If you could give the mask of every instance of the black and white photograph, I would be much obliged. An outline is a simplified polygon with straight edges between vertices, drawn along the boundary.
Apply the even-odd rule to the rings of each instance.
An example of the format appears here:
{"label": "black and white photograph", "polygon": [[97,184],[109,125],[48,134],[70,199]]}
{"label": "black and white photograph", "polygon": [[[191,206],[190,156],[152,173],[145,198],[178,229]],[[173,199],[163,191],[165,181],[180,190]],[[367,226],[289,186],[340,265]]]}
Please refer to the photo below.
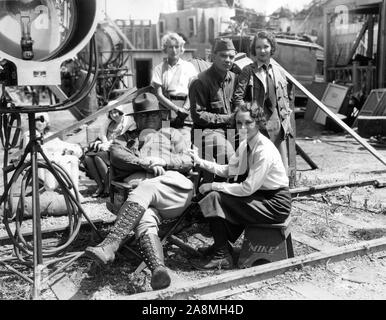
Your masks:
{"label": "black and white photograph", "polygon": [[0,0],[0,273],[0,301],[124,301],[129,317],[141,319],[229,317],[236,320],[256,317],[259,303],[293,301],[367,301],[386,300],[386,0]]}

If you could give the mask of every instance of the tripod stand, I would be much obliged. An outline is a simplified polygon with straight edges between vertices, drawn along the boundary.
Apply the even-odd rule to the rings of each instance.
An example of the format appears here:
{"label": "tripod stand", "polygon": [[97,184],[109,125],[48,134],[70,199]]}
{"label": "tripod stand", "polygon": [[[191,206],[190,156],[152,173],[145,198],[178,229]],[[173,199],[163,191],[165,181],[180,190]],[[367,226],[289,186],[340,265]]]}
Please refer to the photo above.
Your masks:
{"label": "tripod stand", "polygon": [[[33,299],[38,299],[40,296],[42,284],[52,278],[82,256],[84,252],[69,253],[65,253],[66,250],[76,237],[80,229],[82,216],[86,219],[96,233],[100,236],[96,227],[86,214],[83,209],[79,201],[79,198],[71,179],[63,168],[56,164],[51,162],[44,153],[41,144],[41,138],[37,137],[36,128],[35,112],[28,113],[29,134],[30,139],[18,164],[16,167],[10,166],[4,168],[4,176],[13,170],[14,172],[9,182],[4,184],[4,192],[0,199],[0,206],[4,203],[4,212],[3,221],[10,239],[11,239],[17,259],[11,258],[0,260],[0,263],[33,285],[32,296]],[[67,205],[69,216],[69,237],[66,243],[56,248],[47,250],[43,250],[42,237],[41,216],[39,196],[39,180],[38,169],[44,169],[49,171],[55,178],[61,189]],[[17,210],[15,221],[16,229],[14,235],[10,226],[10,221],[13,217],[12,202],[10,191],[12,187],[23,174],[24,174],[21,192],[21,208],[23,208],[25,192],[25,187],[32,183],[32,245],[25,240],[20,230],[20,227],[23,220],[23,210]],[[15,261],[33,268],[33,279],[27,277],[8,264]],[[52,273],[45,279],[43,279],[44,270],[50,265],[68,260],[63,266]],[[29,154],[31,161],[25,162]],[[43,160],[37,158],[39,154]],[[3,112],[0,107],[0,114]],[[52,258],[57,257],[50,260],[46,258]]]}

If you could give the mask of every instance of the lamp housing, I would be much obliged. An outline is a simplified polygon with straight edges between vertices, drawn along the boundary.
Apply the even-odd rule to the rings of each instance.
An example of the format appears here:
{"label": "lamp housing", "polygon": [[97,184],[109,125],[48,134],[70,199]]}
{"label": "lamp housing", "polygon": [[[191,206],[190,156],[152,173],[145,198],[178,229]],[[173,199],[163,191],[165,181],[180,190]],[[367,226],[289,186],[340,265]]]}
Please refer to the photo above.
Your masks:
{"label": "lamp housing", "polygon": [[14,64],[16,68],[18,86],[28,86],[41,85],[48,86],[61,84],[61,64],[67,60],[72,59],[88,44],[95,32],[98,23],[101,19],[101,0],[0,0],[0,60],[4,59]]}

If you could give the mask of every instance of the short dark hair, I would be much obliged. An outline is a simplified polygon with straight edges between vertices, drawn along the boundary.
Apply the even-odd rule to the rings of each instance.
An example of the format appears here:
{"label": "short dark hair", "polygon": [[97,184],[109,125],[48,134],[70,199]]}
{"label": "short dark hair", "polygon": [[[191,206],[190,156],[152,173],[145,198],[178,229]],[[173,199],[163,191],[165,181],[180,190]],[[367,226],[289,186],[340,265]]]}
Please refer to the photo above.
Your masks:
{"label": "short dark hair", "polygon": [[239,104],[238,104],[235,111],[235,116],[236,116],[238,112],[249,112],[251,117],[254,119],[257,124],[259,128],[259,130],[267,128],[266,127],[266,123],[267,123],[264,110],[262,106],[261,106],[255,102],[252,103],[248,102],[243,102]]}
{"label": "short dark hair", "polygon": [[271,33],[266,31],[259,31],[254,37],[251,46],[251,54],[254,56],[256,56],[256,43],[258,39],[267,39],[271,46],[271,55],[275,55],[273,54],[275,53],[277,48],[277,44],[275,36]]}

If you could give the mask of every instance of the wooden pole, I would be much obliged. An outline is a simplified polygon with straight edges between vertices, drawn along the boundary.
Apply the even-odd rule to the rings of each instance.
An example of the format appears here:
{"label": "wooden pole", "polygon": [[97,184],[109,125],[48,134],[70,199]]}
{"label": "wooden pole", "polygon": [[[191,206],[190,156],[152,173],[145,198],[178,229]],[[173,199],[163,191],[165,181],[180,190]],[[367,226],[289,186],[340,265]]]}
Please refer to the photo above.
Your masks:
{"label": "wooden pole", "polygon": [[[128,89],[125,94],[122,95],[116,99],[117,102],[109,106],[107,105],[97,111],[93,114],[62,130],[55,133],[44,139],[44,143],[48,142],[56,138],[64,139],[65,136],[69,133],[80,128],[83,125],[95,120],[100,116],[106,114],[111,110],[115,108],[123,103],[130,103],[135,97],[138,93],[137,87],[133,87],[135,88]],[[22,154],[24,150],[19,150],[12,154],[11,155],[12,159],[16,159],[18,157]]]}
{"label": "wooden pole", "polygon": [[362,27],[362,28],[359,33],[353,46],[351,49],[346,61],[346,65],[348,65],[353,57],[360,43],[360,42],[369,26],[369,20],[367,20]]}
{"label": "wooden pole", "polygon": [[368,21],[368,37],[367,50],[366,54],[368,58],[372,59],[373,58],[373,54],[374,36],[374,18],[373,14],[370,14],[367,21]]}
{"label": "wooden pole", "polygon": [[308,155],[298,144],[295,144],[296,151],[310,166],[313,170],[318,169],[318,166],[316,164]]}
{"label": "wooden pole", "polygon": [[290,73],[283,69],[288,79],[299,88],[302,92],[306,94],[309,99],[310,99],[324,112],[342,128],[347,132],[357,141],[373,155],[381,162],[386,166],[386,160],[370,145],[361,137],[356,133],[345,123],[341,120],[326,106],[319,100],[310,92],[298,81],[293,77]]}
{"label": "wooden pole", "polygon": [[360,90],[360,82],[359,71],[358,66],[359,68],[359,62],[357,61],[353,61],[352,66],[352,79],[354,88],[354,92],[356,92]]}
{"label": "wooden pole", "polygon": [[329,58],[330,54],[330,37],[331,39],[330,30],[329,19],[329,15],[328,11],[324,8],[323,24],[323,28],[324,28],[323,32],[324,38],[324,54],[325,58],[324,69],[324,81],[327,82],[329,81],[328,69],[330,66]]}
{"label": "wooden pole", "polygon": [[386,29],[386,3],[384,0],[382,4],[379,25],[379,40],[377,56],[378,62],[378,88],[384,88],[386,85]]}

